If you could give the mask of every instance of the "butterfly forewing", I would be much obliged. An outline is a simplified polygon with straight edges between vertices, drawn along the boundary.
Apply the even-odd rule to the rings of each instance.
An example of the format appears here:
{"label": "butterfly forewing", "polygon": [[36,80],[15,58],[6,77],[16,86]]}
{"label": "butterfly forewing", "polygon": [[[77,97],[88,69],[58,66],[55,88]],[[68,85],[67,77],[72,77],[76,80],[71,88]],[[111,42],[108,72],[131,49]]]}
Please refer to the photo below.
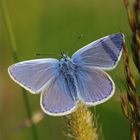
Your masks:
{"label": "butterfly forewing", "polygon": [[13,65],[8,68],[8,71],[12,79],[23,87],[28,90],[32,93],[36,93],[41,91],[42,89],[48,82],[52,77],[58,73],[59,61],[57,59],[53,59],[50,58],[46,59],[39,59],[27,61],[20,62]]}
{"label": "butterfly forewing", "polygon": [[115,67],[117,63],[120,58],[122,50],[123,36],[123,34],[114,34],[105,37],[93,42],[86,46],[80,49],[75,53],[73,54],[72,59],[75,64],[87,67],[96,67],[102,69],[111,69]]}

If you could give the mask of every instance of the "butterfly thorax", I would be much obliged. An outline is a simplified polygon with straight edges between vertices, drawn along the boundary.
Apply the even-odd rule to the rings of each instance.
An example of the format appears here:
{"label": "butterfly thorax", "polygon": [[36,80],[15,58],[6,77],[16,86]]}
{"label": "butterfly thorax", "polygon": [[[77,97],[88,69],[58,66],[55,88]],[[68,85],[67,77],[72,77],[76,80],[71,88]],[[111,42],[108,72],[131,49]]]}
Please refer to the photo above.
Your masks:
{"label": "butterfly thorax", "polygon": [[68,55],[63,54],[63,56],[60,60],[60,69],[62,73],[66,76],[69,75],[73,75],[76,69],[76,65],[74,65],[70,58],[71,57],[66,56]]}

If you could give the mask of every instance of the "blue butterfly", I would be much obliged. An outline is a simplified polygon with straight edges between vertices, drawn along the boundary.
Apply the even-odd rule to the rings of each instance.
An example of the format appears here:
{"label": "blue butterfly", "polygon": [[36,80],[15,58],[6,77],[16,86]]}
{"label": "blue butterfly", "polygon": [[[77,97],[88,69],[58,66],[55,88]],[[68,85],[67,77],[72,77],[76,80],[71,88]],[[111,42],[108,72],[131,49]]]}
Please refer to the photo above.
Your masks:
{"label": "blue butterfly", "polygon": [[45,113],[50,115],[57,116],[61,116],[66,115],[72,112],[76,109],[78,100],[84,103],[89,106],[94,106],[102,103],[106,101],[112,97],[115,90],[115,86],[113,81],[109,75],[102,70],[110,70],[116,67],[117,64],[120,59],[122,52],[122,46],[124,39],[124,35],[120,33],[104,37],[93,42],[80,49],[73,54],[71,58],[66,55],[67,54],[62,53],[62,58],[59,60],[52,58],[37,59],[33,60],[25,61],[14,64],[8,68],[9,75],[13,80],[27,90],[34,94],[41,92],[41,97],[40,101],[41,107]]}

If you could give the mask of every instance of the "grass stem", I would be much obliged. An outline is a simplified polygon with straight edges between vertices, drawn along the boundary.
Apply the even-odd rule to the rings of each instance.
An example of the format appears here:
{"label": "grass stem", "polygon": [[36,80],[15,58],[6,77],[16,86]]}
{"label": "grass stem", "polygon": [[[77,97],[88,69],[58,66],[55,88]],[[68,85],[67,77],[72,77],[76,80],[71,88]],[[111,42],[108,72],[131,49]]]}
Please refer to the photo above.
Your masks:
{"label": "grass stem", "polygon": [[[7,32],[9,38],[10,44],[11,49],[14,61],[14,62],[18,62],[19,61],[17,47],[15,38],[14,33],[13,31],[11,22],[8,11],[7,0],[1,0],[3,16],[5,23],[5,25]],[[32,114],[30,105],[28,96],[25,90],[23,89],[22,88],[22,92],[24,104],[26,109],[27,115],[30,121],[32,118]],[[36,127],[34,123],[33,124],[31,128],[32,133],[33,137],[34,140],[39,140],[39,139]]]}

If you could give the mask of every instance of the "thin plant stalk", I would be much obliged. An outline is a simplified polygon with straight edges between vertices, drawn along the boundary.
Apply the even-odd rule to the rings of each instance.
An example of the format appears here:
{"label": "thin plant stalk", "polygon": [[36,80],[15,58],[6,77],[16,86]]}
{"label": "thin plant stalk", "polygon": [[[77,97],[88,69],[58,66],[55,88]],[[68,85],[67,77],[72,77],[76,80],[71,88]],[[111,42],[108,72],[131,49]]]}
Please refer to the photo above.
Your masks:
{"label": "thin plant stalk", "polygon": [[[14,61],[14,62],[18,62],[19,60],[18,54],[17,47],[15,39],[14,34],[12,27],[12,26],[9,15],[8,11],[7,2],[6,0],[1,0],[3,15],[3,17],[5,21],[5,25],[7,32],[9,38],[10,44],[11,49]],[[30,105],[28,96],[26,91],[22,88],[22,92],[24,104],[26,109],[27,115],[30,121],[32,118],[32,113]],[[38,136],[37,130],[35,124],[33,123],[31,127],[31,129],[33,137],[34,140],[38,140],[39,139]]]}
{"label": "thin plant stalk", "polygon": [[130,26],[131,32],[131,46],[133,57],[134,64],[135,64],[140,75],[140,0],[134,0],[132,8],[130,7],[129,2],[128,0],[124,0],[124,4],[126,9],[128,20]]}
{"label": "thin plant stalk", "polygon": [[[123,50],[123,55],[124,61],[126,78],[127,86],[127,99],[124,98],[126,97],[122,97],[126,100],[123,100],[122,105],[123,110],[124,114],[129,121],[130,128],[131,132],[132,140],[140,140],[140,98],[137,94],[138,91],[135,82],[135,80],[129,66],[129,62],[127,49],[124,43],[123,47],[124,51]],[[134,0],[132,6],[130,6],[129,1],[130,0],[124,0],[124,6],[125,6],[131,31],[131,46],[133,57],[133,61],[140,75],[140,0]]]}
{"label": "thin plant stalk", "polygon": [[136,93],[136,89],[135,80],[132,74],[130,69],[129,64],[128,52],[126,47],[124,43],[123,46],[123,57],[125,69],[125,74],[127,86],[127,99],[125,96],[121,96],[121,102],[122,110],[124,115],[128,120],[130,128],[131,134],[131,136],[132,140],[140,140],[140,124],[139,126],[140,122],[140,108],[139,99]]}

